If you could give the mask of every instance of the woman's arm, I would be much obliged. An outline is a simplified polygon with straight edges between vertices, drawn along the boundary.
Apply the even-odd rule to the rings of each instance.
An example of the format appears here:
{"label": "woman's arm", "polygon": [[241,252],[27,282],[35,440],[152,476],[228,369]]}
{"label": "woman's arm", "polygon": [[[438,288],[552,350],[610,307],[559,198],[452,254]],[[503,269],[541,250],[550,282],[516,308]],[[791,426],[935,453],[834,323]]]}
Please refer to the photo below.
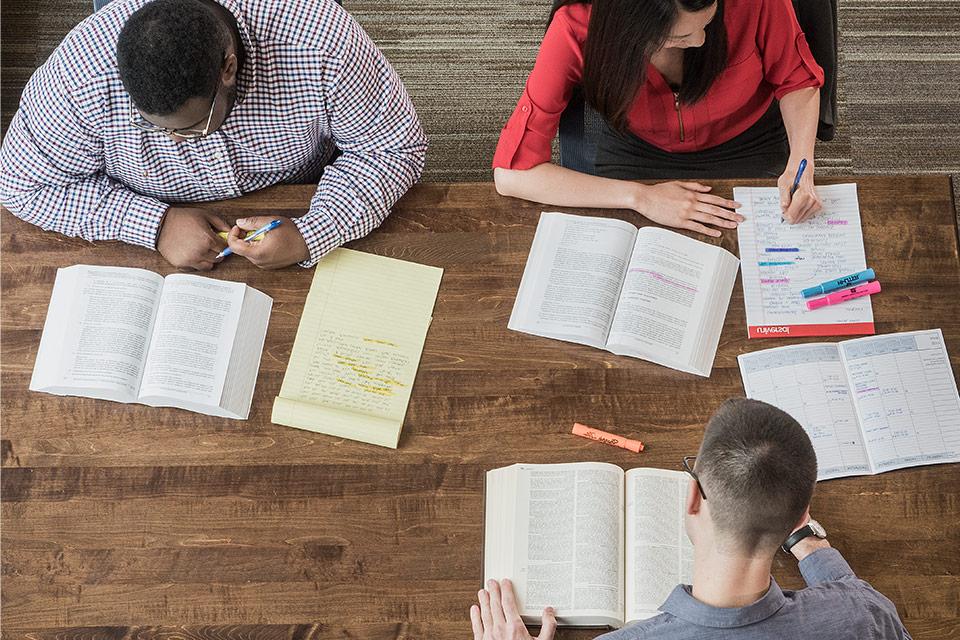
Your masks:
{"label": "woman's arm", "polygon": [[733,229],[744,218],[733,211],[741,204],[708,193],[712,187],[693,182],[669,182],[652,185],[600,177],[582,173],[546,162],[525,170],[497,168],[493,171],[498,194],[559,206],[631,209],[658,223],[668,226],[687,229],[718,238],[721,232],[706,225]]}
{"label": "woman's arm", "polygon": [[[822,204],[814,189],[814,153],[819,116],[820,90],[815,87],[806,87],[786,94],[780,100],[780,108],[790,147],[789,159],[785,170],[778,180],[784,218],[790,223],[798,223],[809,219],[822,210]],[[807,165],[797,190],[793,196],[789,195],[802,159],[807,159]]]}

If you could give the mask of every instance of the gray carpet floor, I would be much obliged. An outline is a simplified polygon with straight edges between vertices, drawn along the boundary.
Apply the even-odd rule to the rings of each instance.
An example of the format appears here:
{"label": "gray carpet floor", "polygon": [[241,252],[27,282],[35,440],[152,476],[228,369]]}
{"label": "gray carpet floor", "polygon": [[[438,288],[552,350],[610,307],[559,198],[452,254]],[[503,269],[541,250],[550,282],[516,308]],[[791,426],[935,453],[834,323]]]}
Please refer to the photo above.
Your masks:
{"label": "gray carpet floor", "polygon": [[[817,147],[819,175],[935,172],[954,175],[954,196],[960,201],[960,0],[840,0],[839,126],[835,140]],[[535,57],[550,0],[478,0],[468,3],[441,0],[346,0],[346,6],[389,57],[408,87],[432,143],[424,181],[480,181],[491,179],[489,166],[500,128],[512,109]],[[90,2],[78,0],[6,0],[0,9],[0,118],[4,130],[15,109],[24,83],[70,28],[89,13]]]}

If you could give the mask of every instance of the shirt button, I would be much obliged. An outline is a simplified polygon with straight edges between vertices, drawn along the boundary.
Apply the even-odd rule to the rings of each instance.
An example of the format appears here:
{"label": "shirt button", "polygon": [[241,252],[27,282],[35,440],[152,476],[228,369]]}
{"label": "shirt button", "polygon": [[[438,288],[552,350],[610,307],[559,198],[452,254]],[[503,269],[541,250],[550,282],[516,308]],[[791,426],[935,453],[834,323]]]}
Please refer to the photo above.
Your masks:
{"label": "shirt button", "polygon": [[218,152],[219,153],[215,153],[213,157],[218,160],[222,158],[222,153]]}
{"label": "shirt button", "polygon": [[521,105],[521,110],[524,114],[525,113],[529,111],[529,107],[527,105],[523,105],[522,107]]}

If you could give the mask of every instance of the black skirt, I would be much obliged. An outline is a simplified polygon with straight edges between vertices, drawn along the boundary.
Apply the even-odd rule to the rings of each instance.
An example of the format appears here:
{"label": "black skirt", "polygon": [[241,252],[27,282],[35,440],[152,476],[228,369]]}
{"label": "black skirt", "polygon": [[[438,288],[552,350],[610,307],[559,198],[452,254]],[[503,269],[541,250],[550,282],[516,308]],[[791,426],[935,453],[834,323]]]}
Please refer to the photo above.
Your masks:
{"label": "black skirt", "polygon": [[789,144],[777,101],[774,101],[761,118],[747,130],[728,141],[702,151],[678,153],[665,151],[629,133],[623,134],[616,132],[605,123],[598,144],[595,162],[596,173],[604,177],[634,180],[644,179],[659,180],[684,179],[775,178],[780,176],[785,169],[789,154]]}

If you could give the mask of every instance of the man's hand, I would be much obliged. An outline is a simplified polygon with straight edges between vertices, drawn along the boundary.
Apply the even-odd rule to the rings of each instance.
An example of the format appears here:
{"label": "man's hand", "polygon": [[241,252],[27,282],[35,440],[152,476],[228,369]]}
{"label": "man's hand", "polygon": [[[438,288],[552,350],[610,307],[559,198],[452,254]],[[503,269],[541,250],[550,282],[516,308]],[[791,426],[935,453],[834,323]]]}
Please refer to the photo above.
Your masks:
{"label": "man's hand", "polygon": [[227,241],[233,253],[246,258],[258,267],[266,269],[277,269],[309,259],[309,252],[306,243],[295,224],[288,218],[279,218],[282,224],[255,242],[247,242],[243,239],[249,231],[254,231],[268,224],[278,217],[259,216],[239,219],[229,233]]}
{"label": "man's hand", "polygon": [[213,268],[216,256],[224,247],[223,240],[216,234],[221,231],[228,231],[230,227],[220,218],[204,209],[180,207],[170,207],[164,216],[157,241],[157,249],[170,264],[182,270],[197,270],[208,271]]}
{"label": "man's hand", "polygon": [[713,237],[720,237],[721,231],[712,227],[733,229],[745,219],[734,210],[740,207],[740,203],[710,194],[711,187],[695,182],[672,181],[653,185],[640,185],[635,210],[651,220],[667,226],[692,230]]}
{"label": "man's hand", "polygon": [[792,224],[803,222],[813,217],[822,210],[822,203],[814,188],[814,162],[809,159],[796,191],[791,197],[790,192],[795,181],[800,162],[790,159],[784,172],[778,179],[778,186],[784,220]]}
{"label": "man's hand", "polygon": [[[509,579],[504,579],[500,584],[495,580],[488,580],[487,588],[478,592],[479,606],[473,605],[470,611],[474,640],[532,640],[522,620],[518,610],[512,583]],[[541,631],[535,640],[552,640],[557,625],[554,611],[550,606],[543,610]]]}

